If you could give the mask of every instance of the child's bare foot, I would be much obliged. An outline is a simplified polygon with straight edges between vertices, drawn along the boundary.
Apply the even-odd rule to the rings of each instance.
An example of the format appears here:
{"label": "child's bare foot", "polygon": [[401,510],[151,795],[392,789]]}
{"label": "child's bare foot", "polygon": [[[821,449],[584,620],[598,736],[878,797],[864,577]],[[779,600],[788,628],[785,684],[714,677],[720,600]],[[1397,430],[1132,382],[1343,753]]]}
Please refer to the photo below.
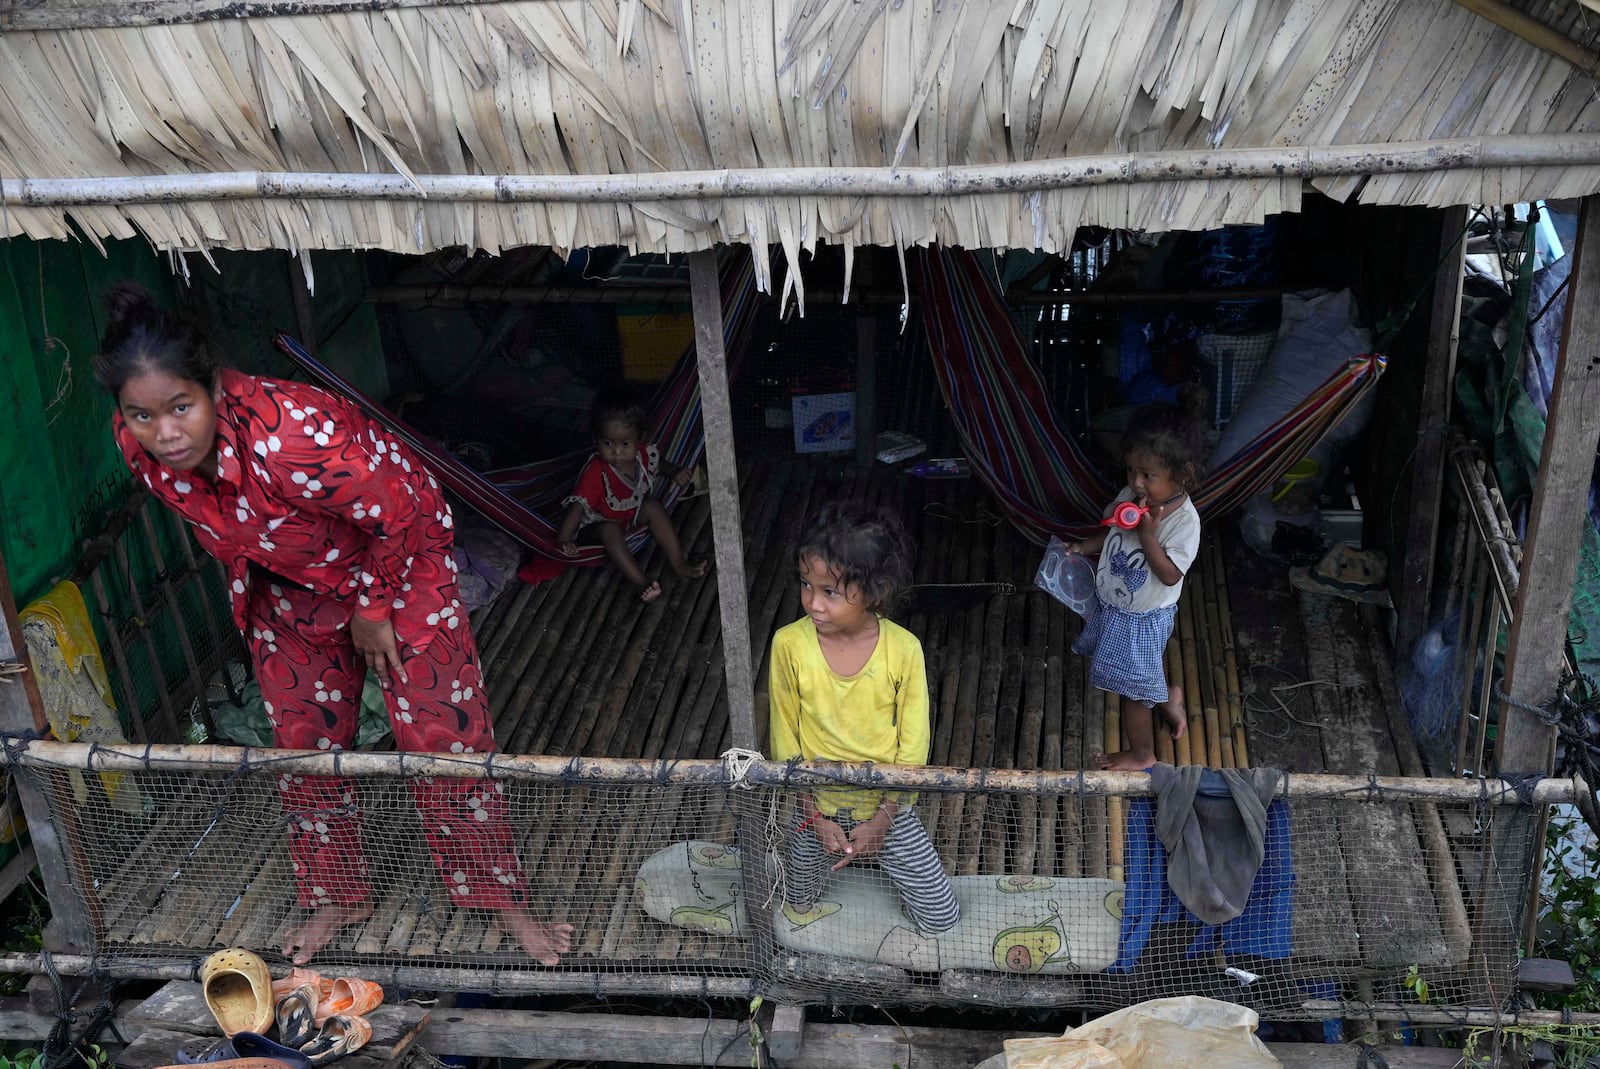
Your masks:
{"label": "child's bare foot", "polygon": [[639,589],[639,597],[642,602],[647,604],[656,600],[662,594],[662,589],[658,581],[652,580]]}
{"label": "child's bare foot", "polygon": [[1095,762],[1100,769],[1111,771],[1142,771],[1148,769],[1155,761],[1154,753],[1140,754],[1128,749],[1110,754],[1102,753],[1095,755]]}
{"label": "child's bare foot", "polygon": [[560,955],[570,950],[574,926],[569,923],[558,923],[546,924],[535,921],[525,908],[512,907],[497,911],[501,927],[516,939],[529,956],[547,966],[560,965]]}
{"label": "child's bare foot", "polygon": [[1187,720],[1183,691],[1179,686],[1169,685],[1167,702],[1160,704],[1156,707],[1168,723],[1174,739],[1182,738],[1186,734]]}
{"label": "child's bare foot", "polygon": [[703,561],[693,561],[674,566],[674,571],[678,576],[688,578],[700,578],[706,574],[708,567],[707,563]]}
{"label": "child's bare foot", "polygon": [[367,920],[372,914],[372,906],[368,901],[354,904],[323,906],[313,911],[303,923],[291,926],[282,933],[282,949],[295,965],[303,965],[326,946],[342,928]]}

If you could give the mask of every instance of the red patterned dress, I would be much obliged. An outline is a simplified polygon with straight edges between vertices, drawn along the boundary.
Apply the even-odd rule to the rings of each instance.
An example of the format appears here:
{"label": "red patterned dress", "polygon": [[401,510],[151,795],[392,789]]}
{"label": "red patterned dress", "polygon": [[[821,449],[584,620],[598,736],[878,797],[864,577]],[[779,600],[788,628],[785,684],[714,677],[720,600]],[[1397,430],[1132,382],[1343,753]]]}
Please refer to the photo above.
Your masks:
{"label": "red patterned dress", "polygon": [[[414,452],[343,399],[310,385],[260,378],[224,368],[219,374],[216,479],[168,468],[139,445],[118,411],[113,417],[115,438],[131,471],[164,503],[191,523],[202,546],[226,567],[235,622],[246,637],[279,748],[341,750],[354,744],[367,667],[348,634],[351,615],[392,621],[407,682],[394,675],[385,697],[397,747],[405,751],[472,754],[495,749],[477,651],[456,588],[451,511],[435,480]],[[524,905],[524,875],[512,843],[501,784],[474,778],[425,778],[409,781],[431,855],[456,902],[485,909]],[[371,897],[368,870],[361,850],[359,797],[348,778],[285,775],[278,779],[301,906],[362,903]]]}

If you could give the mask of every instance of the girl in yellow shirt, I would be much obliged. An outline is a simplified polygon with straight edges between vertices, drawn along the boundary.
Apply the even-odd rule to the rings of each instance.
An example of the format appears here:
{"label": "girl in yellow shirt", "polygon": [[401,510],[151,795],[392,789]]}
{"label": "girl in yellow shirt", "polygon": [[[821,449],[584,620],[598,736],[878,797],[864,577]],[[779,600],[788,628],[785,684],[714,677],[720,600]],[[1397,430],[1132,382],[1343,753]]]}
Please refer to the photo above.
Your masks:
{"label": "girl in yellow shirt", "polygon": [[[925,765],[930,751],[929,701],[923,652],[917,637],[885,617],[911,585],[911,546],[903,527],[892,511],[846,502],[826,506],[812,518],[797,545],[796,559],[805,616],[775,633],[770,664],[770,745],[773,760],[805,759]],[[924,935],[945,931],[959,921],[960,909],[936,851],[914,809],[915,794],[847,788],[826,788],[800,795],[788,843],[784,912],[794,924],[812,921],[828,874],[857,860],[874,859],[895,885],[907,914]]]}

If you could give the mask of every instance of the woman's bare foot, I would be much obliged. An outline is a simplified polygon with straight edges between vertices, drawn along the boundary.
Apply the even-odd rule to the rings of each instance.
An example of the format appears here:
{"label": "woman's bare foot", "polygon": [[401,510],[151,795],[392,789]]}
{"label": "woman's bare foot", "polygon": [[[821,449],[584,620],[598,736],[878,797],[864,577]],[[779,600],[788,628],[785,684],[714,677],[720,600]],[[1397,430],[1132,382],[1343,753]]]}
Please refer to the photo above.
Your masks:
{"label": "woman's bare foot", "polygon": [[708,567],[707,563],[703,561],[684,562],[672,568],[678,576],[688,578],[700,578],[706,574]]}
{"label": "woman's bare foot", "polygon": [[662,594],[662,589],[658,581],[651,580],[645,585],[639,588],[639,597],[642,602],[647,604],[656,600]]}
{"label": "woman's bare foot", "polygon": [[560,955],[570,950],[574,926],[568,923],[556,923],[546,924],[535,921],[525,908],[512,907],[497,911],[501,928],[514,937],[530,957],[547,966],[560,965]]}
{"label": "woman's bare foot", "polygon": [[1129,749],[1110,754],[1102,753],[1095,755],[1095,762],[1100,769],[1111,771],[1142,771],[1147,769],[1155,762],[1154,754],[1139,754]]}
{"label": "woman's bare foot", "polygon": [[324,906],[314,910],[304,922],[285,929],[282,935],[282,949],[295,965],[304,965],[328,944],[342,928],[364,921],[372,916],[372,906],[368,901],[354,904]]}
{"label": "woman's bare foot", "polygon": [[1187,720],[1183,690],[1180,686],[1168,685],[1168,701],[1155,706],[1168,723],[1174,739],[1182,738],[1186,734]]}

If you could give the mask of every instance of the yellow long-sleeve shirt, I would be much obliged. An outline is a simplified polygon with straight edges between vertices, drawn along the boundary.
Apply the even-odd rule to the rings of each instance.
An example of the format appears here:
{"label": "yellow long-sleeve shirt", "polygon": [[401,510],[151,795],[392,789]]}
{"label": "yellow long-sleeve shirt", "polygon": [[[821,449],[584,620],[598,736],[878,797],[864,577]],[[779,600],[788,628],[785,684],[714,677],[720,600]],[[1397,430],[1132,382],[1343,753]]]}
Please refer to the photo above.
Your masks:
{"label": "yellow long-sleeve shirt", "polygon": [[[822,652],[813,620],[804,616],[774,634],[769,681],[771,757],[777,762],[796,758],[905,765],[926,765],[930,752],[930,709],[924,655],[918,638],[888,619],[880,619],[877,645],[863,668],[853,676],[841,676],[830,668]],[[828,787],[812,792],[819,812],[831,818],[844,811],[856,820],[870,819],[886,792]],[[912,804],[915,793],[891,792],[886,796],[902,805]]]}

